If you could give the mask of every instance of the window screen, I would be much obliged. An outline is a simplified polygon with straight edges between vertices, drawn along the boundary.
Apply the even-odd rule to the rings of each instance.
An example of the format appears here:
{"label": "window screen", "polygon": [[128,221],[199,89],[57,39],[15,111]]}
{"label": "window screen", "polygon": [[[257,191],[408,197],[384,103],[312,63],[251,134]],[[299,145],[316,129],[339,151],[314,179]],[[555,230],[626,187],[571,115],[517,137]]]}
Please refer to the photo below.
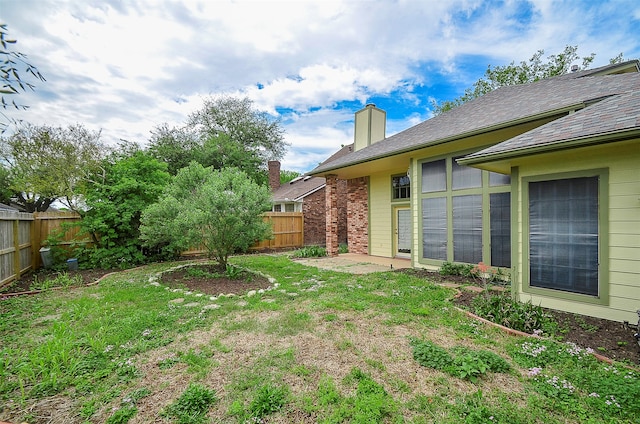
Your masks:
{"label": "window screen", "polygon": [[529,183],[529,216],[530,286],[554,289],[594,296],[598,295],[598,177],[590,177]]}
{"label": "window screen", "polygon": [[511,267],[511,235],[510,202],[510,193],[496,193],[490,195],[490,218],[491,266],[507,267]]}
{"label": "window screen", "polygon": [[461,165],[459,165],[454,158],[452,161],[452,188],[455,190],[460,189],[481,187],[482,183],[482,171],[479,169]]}
{"label": "window screen", "polygon": [[447,203],[445,197],[431,198],[422,200],[423,238],[423,257],[430,259],[447,260]]}
{"label": "window screen", "polygon": [[453,239],[454,261],[458,262],[473,263],[478,263],[482,261],[482,195],[453,196]]}
{"label": "window screen", "polygon": [[288,203],[289,204],[285,204],[285,212],[293,212],[295,211],[295,207],[294,204]]}
{"label": "window screen", "polygon": [[446,163],[444,159],[438,161],[423,163],[422,166],[422,192],[425,193],[431,192],[444,191],[447,189],[446,180]]}

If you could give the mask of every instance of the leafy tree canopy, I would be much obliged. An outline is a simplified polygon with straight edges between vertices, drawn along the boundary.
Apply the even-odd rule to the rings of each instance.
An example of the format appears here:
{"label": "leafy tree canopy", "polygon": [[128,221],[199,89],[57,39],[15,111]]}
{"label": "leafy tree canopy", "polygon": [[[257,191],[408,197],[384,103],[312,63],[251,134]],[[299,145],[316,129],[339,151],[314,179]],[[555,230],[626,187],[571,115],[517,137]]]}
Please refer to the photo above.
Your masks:
{"label": "leafy tree canopy", "polygon": [[0,163],[0,203],[9,204],[13,192],[10,188],[11,183],[10,181],[9,170],[4,166]]}
{"label": "leafy tree canopy", "polygon": [[206,167],[211,166],[215,169],[234,167],[242,170],[254,180],[260,183],[267,183],[267,160],[280,160],[286,151],[287,144],[284,140],[284,132],[278,119],[272,119],[268,114],[255,110],[251,99],[220,96],[205,100],[203,108],[191,114],[185,126],[181,128],[171,128],[166,124],[159,125],[152,133],[149,150],[154,157],[166,162],[169,166],[169,171],[173,174],[190,162],[195,161]]}
{"label": "leafy tree canopy", "polygon": [[[29,74],[34,78],[41,81],[45,81],[45,79],[35,66],[29,63],[25,54],[10,49],[11,46],[17,43],[17,40],[8,38],[7,24],[0,24],[0,77],[2,81],[0,104],[4,110],[10,107],[17,109],[27,109],[28,106],[16,103],[16,100],[8,100],[5,96],[18,94],[28,89],[33,90],[34,86],[31,82],[27,81],[23,78],[25,73]],[[0,122],[0,133],[4,133],[10,121],[3,112],[1,114],[3,119]]]}
{"label": "leafy tree canopy", "polygon": [[126,267],[146,261],[139,238],[140,218],[143,210],[156,201],[171,178],[167,171],[167,165],[151,157],[148,153],[139,150],[126,155],[120,152],[112,154],[109,158],[104,160],[101,173],[97,173],[86,187],[85,194],[88,209],[84,215],[80,225],[83,231],[92,235],[96,248],[89,251],[89,262],[94,266],[105,268],[118,267]]}
{"label": "leafy tree canopy", "polygon": [[13,193],[17,203],[30,212],[45,211],[54,201],[59,200],[73,210],[78,210],[82,204],[81,187],[88,177],[100,167],[100,160],[105,156],[107,149],[100,140],[100,132],[93,132],[80,125],[72,125],[66,128],[45,126],[36,126],[27,124],[18,128],[12,136],[0,138],[0,157],[7,165],[10,181],[9,188]]}
{"label": "leafy tree canopy", "polygon": [[[588,69],[595,57],[594,53],[581,58],[577,53],[578,46],[566,46],[562,52],[548,56],[546,62],[543,61],[544,50],[538,50],[527,62],[523,61],[518,64],[514,62],[504,66],[493,66],[489,65],[483,77],[474,83],[472,87],[466,89],[463,95],[453,100],[440,102],[433,101],[432,106],[435,114],[440,114],[485,94],[500,87],[534,82],[542,79],[565,74],[570,70],[573,63],[582,60],[581,65],[577,65],[579,70]],[[620,54],[609,61],[611,63],[621,63],[624,55]]]}
{"label": "leafy tree canopy", "polygon": [[170,252],[179,252],[201,245],[207,252],[208,257],[216,260],[222,269],[226,268],[229,256],[237,252],[246,250],[257,241],[265,239],[271,235],[271,226],[263,221],[262,213],[271,209],[269,189],[263,185],[259,185],[247,177],[246,173],[235,168],[226,168],[219,170],[193,162],[189,166],[181,169],[164,192],[160,200],[145,210],[142,217],[141,237],[145,245],[151,248],[163,248]]}
{"label": "leafy tree canopy", "polygon": [[291,181],[301,175],[300,173],[295,171],[281,170],[280,175],[280,184],[283,185],[290,182]]}

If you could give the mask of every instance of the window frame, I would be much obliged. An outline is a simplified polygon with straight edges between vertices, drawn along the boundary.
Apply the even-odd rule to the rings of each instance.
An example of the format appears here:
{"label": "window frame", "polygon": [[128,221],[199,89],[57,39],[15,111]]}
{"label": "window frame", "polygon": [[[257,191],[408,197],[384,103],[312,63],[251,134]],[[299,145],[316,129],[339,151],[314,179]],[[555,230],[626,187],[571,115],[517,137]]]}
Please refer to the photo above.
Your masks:
{"label": "window frame", "polygon": [[[482,259],[484,263],[491,264],[491,258],[490,195],[496,193],[510,193],[512,199],[514,176],[511,175],[510,184],[496,185],[490,185],[490,171],[481,170],[481,183],[480,187],[453,189],[452,181],[453,177],[453,161],[475,151],[454,152],[446,155],[436,156],[416,160],[418,174],[417,176],[418,184],[414,189],[418,197],[411,202],[418,208],[418,231],[419,239],[417,255],[418,263],[429,266],[440,266],[445,262],[463,263],[454,261],[453,212],[453,198],[458,196],[471,195],[482,195],[482,221],[483,225],[482,234]],[[445,198],[447,207],[447,252],[445,260],[424,257],[423,200],[430,198]],[[424,163],[436,162],[441,160],[445,161],[446,183],[446,189],[441,191],[423,191],[423,184],[422,167]],[[512,267],[495,266],[491,266],[511,271]],[[513,266],[513,248],[511,266]],[[510,212],[513,214],[513,204]],[[511,235],[513,241],[513,229]]]}
{"label": "window frame", "polygon": [[[608,168],[596,169],[521,177],[522,228],[521,232],[522,238],[522,269],[522,292],[530,294],[592,304],[609,305],[609,266],[608,262],[609,248],[608,240],[609,236],[609,172]],[[530,232],[529,183],[591,177],[598,177],[598,295],[595,296],[550,288],[535,287],[530,285]]]}
{"label": "window frame", "polygon": [[[395,174],[391,176],[391,201],[395,203],[396,202],[409,202],[411,199],[411,179],[409,175],[405,174]],[[403,187],[405,188],[407,193],[407,197],[395,197],[396,190],[393,185],[394,178],[401,178],[405,177],[409,180],[409,184]]]}

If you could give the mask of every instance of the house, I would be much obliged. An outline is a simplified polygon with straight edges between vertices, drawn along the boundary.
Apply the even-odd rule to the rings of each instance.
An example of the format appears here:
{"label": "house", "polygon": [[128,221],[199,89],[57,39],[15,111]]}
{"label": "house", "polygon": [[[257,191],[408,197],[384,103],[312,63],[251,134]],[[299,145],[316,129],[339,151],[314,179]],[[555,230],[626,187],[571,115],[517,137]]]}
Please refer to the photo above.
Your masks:
{"label": "house", "polygon": [[[302,212],[303,216],[304,240],[304,245],[308,246],[315,245],[324,246],[326,242],[326,192],[325,188],[326,182],[325,178],[308,175],[302,175],[285,184],[280,185],[280,161],[269,161],[269,182],[272,192],[272,212]],[[346,212],[347,208],[346,197],[342,196],[337,203],[337,240],[339,244],[346,244]],[[322,163],[324,164],[336,159],[352,151],[352,145],[343,147]],[[344,192],[346,188],[346,181],[337,181],[338,192]]]}
{"label": "house", "polygon": [[[550,308],[618,321],[636,321],[640,300],[640,62],[630,61],[585,71],[579,71],[523,85],[503,87],[387,138],[375,129],[383,127],[384,112],[369,104],[355,115],[355,151],[332,162],[318,166],[309,174],[325,177],[329,208],[338,197],[332,194],[338,179],[348,180],[348,251],[386,257],[409,257],[413,267],[437,269],[445,262],[476,264],[481,262],[511,273],[513,297]],[[328,253],[338,254],[333,235],[327,234]]]}

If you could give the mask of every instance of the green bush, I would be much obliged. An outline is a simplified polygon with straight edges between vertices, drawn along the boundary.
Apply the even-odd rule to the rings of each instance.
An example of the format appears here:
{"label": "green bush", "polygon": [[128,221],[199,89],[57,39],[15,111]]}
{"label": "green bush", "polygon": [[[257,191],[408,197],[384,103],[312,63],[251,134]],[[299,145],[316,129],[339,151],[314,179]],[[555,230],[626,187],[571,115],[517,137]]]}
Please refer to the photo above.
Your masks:
{"label": "green bush", "polygon": [[441,267],[439,271],[440,275],[446,275],[470,277],[474,277],[474,266],[469,264],[459,264],[448,262],[444,262]]}
{"label": "green bush", "polygon": [[472,304],[473,311],[478,315],[493,322],[515,330],[532,333],[536,330],[542,330],[548,333],[553,328],[557,325],[551,316],[545,312],[543,308],[539,306],[533,305],[530,301],[525,303],[517,301],[507,294],[494,294],[477,296],[473,299]]}

